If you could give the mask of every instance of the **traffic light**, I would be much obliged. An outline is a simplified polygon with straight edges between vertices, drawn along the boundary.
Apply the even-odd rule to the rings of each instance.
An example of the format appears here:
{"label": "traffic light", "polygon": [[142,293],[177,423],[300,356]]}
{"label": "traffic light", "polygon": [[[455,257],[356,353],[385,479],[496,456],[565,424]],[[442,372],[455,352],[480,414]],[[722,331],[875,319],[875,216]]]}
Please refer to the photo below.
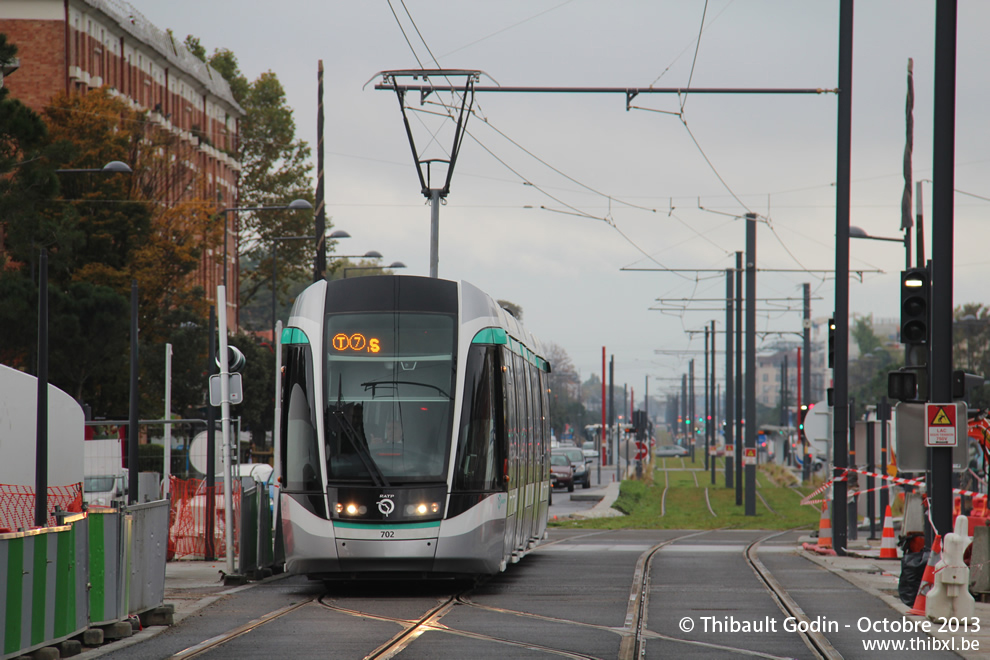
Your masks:
{"label": "traffic light", "polygon": [[929,301],[930,287],[928,273],[925,268],[914,268],[902,271],[901,284],[901,343],[910,345],[927,344],[929,335]]}
{"label": "traffic light", "polygon": [[[246,363],[246,359],[243,353],[236,347],[228,344],[228,373],[234,373],[238,372],[243,368]],[[216,359],[216,363],[218,368],[222,365],[219,356]]]}
{"label": "traffic light", "polygon": [[799,436],[803,442],[806,437],[804,430],[804,425],[805,419],[808,413],[809,409],[808,405],[801,405],[798,414],[798,426]]}
{"label": "traffic light", "polygon": [[827,361],[828,368],[834,368],[835,354],[835,332],[836,326],[833,318],[828,318],[828,352]]}

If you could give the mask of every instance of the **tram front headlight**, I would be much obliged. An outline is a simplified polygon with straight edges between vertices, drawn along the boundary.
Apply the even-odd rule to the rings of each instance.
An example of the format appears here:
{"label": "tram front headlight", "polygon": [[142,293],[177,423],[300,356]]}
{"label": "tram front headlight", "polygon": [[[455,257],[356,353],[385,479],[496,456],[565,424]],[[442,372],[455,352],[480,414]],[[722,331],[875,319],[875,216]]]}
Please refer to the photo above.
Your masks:
{"label": "tram front headlight", "polygon": [[406,505],[405,510],[406,515],[411,516],[423,516],[431,513],[435,514],[439,512],[440,505],[437,501],[430,503],[422,503]]}
{"label": "tram front headlight", "polygon": [[335,506],[337,514],[344,514],[352,516],[359,515],[364,515],[367,511],[367,507],[353,503],[346,504],[338,502]]}

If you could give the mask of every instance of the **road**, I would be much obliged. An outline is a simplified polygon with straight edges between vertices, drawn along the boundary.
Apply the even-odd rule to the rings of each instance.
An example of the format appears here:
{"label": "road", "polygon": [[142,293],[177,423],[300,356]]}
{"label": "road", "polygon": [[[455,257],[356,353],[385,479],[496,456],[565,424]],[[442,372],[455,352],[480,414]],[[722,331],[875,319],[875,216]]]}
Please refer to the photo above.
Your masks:
{"label": "road", "polygon": [[[369,583],[326,586],[297,577],[270,580],[226,597],[140,645],[107,654],[106,658],[386,658],[662,658],[817,657],[874,658],[878,652],[864,648],[869,640],[923,644],[926,634],[882,631],[903,617],[881,600],[798,554],[796,532],[637,530],[553,530],[549,541],[501,574],[475,584],[462,582]],[[787,630],[788,616],[815,622],[826,631],[803,634]],[[956,657],[951,653],[926,650],[908,657]]]}

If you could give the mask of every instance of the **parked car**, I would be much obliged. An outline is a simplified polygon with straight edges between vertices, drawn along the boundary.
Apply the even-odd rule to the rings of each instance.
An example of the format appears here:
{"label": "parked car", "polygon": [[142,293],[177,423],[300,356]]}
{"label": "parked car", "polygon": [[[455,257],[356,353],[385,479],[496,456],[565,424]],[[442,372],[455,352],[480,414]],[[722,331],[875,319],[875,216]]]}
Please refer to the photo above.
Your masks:
{"label": "parked car", "polygon": [[594,441],[590,441],[583,443],[581,447],[586,459],[591,459],[592,463],[596,462],[599,457],[598,443]]}
{"label": "parked car", "polygon": [[594,459],[587,459],[583,451],[575,447],[564,447],[551,450],[551,455],[562,455],[567,457],[574,466],[575,470],[574,478],[575,482],[581,482],[584,489],[590,488],[591,472],[588,462]]}
{"label": "parked car", "polygon": [[684,447],[677,445],[659,445],[656,449],[656,457],[683,457],[688,456],[690,452]]}
{"label": "parked car", "polygon": [[551,487],[567,487],[568,492],[574,492],[574,467],[570,460],[564,455],[560,454],[553,454],[550,458]]}

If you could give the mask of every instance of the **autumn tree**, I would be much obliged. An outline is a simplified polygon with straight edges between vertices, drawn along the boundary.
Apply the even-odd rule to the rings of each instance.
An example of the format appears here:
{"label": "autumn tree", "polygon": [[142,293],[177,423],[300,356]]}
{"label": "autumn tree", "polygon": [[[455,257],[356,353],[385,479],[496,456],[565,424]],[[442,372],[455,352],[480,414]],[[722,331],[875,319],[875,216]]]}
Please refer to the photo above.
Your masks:
{"label": "autumn tree", "polygon": [[[197,37],[186,36],[185,43],[192,53],[215,68],[228,81],[234,97],[247,113],[240,123],[240,143],[237,155],[243,167],[237,207],[284,206],[296,198],[313,202],[311,151],[307,143],[297,138],[294,114],[286,99],[285,91],[275,73],[267,71],[250,83],[241,71],[235,55],[227,49],[217,49],[209,56]],[[266,211],[240,214],[240,305],[245,308],[270,295],[272,283],[273,238],[279,236],[308,236],[314,232],[313,213],[303,211]],[[282,303],[299,283],[311,281],[314,242],[298,240],[281,242],[278,247],[278,299]],[[257,323],[258,314],[250,314],[241,322],[253,329],[267,329],[271,322]],[[234,200],[225,200],[225,205],[234,206]],[[331,242],[328,251],[334,250]]]}

